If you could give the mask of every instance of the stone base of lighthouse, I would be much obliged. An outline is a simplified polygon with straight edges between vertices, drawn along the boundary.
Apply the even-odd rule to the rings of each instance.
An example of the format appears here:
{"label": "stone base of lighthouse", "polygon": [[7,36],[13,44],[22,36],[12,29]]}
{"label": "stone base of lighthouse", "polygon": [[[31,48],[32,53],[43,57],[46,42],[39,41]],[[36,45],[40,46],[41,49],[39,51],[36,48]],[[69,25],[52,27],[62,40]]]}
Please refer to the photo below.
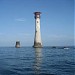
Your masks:
{"label": "stone base of lighthouse", "polygon": [[20,45],[17,45],[14,47],[19,48],[20,48]]}
{"label": "stone base of lighthouse", "polygon": [[36,48],[42,48],[42,44],[38,42],[34,42],[34,43],[33,47]]}
{"label": "stone base of lighthouse", "polygon": [[20,41],[16,41],[16,45],[15,46],[16,48],[20,48]]}

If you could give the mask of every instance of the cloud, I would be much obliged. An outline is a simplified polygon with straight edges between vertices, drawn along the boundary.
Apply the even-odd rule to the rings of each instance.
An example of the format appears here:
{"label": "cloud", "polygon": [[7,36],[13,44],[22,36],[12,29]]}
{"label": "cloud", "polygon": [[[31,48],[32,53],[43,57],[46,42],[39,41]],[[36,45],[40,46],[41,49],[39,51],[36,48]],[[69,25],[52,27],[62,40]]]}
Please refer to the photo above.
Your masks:
{"label": "cloud", "polygon": [[33,34],[27,33],[21,32],[23,33],[20,32],[15,35],[22,36],[31,36]]}
{"label": "cloud", "polygon": [[15,21],[23,22],[27,20],[23,18],[17,18],[19,19],[15,19]]}
{"label": "cloud", "polygon": [[[60,41],[69,40],[67,41],[71,40],[74,40],[74,37],[73,36],[63,35],[49,35],[45,37],[47,38],[46,39],[50,40],[51,41]],[[44,37],[44,39],[45,39],[45,38]]]}

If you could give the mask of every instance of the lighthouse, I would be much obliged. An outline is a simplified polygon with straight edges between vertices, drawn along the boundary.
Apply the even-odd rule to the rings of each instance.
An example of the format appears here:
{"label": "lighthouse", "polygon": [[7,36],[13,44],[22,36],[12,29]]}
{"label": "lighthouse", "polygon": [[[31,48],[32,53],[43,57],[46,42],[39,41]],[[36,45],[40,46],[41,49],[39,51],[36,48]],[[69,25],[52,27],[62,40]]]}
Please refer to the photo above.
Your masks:
{"label": "lighthouse", "polygon": [[35,32],[34,43],[33,47],[36,48],[41,48],[42,46],[41,34],[40,29],[40,16],[41,12],[34,12],[35,17],[34,15],[35,19]]}

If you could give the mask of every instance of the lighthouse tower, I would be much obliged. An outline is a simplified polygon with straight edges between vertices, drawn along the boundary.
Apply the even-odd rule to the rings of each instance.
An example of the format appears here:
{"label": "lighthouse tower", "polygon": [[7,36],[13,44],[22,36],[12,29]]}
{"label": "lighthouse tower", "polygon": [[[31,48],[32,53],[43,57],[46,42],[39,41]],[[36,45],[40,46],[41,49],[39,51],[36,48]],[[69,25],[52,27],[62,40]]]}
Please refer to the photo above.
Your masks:
{"label": "lighthouse tower", "polygon": [[34,46],[33,47],[37,48],[41,48],[42,46],[41,36],[40,29],[40,16],[41,12],[36,12],[34,13],[35,17],[35,33],[34,42]]}

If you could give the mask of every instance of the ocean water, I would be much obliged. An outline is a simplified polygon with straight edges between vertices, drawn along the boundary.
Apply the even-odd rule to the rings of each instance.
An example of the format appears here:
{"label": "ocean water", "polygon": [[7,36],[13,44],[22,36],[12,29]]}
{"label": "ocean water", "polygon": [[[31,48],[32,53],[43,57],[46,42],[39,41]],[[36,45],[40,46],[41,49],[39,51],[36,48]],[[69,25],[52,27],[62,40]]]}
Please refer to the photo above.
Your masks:
{"label": "ocean water", "polygon": [[75,50],[73,49],[52,49],[49,47],[40,48],[24,47],[20,48],[8,47],[0,47],[0,75],[75,75]]}

